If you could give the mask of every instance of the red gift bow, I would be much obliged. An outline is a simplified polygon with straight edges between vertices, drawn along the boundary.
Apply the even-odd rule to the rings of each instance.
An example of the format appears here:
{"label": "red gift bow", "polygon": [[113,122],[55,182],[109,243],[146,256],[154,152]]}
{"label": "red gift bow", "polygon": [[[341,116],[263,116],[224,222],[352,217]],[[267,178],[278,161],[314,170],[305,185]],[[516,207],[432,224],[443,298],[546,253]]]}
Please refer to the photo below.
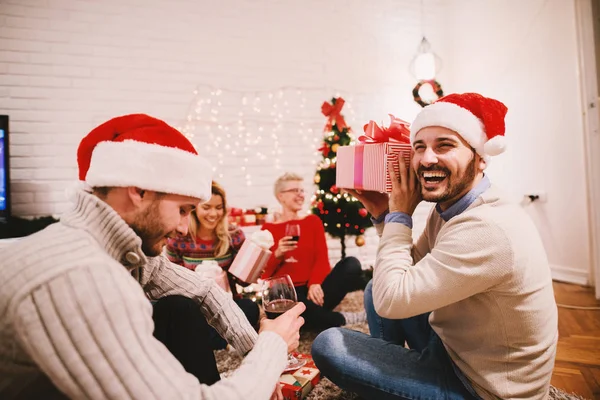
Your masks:
{"label": "red gift bow", "polygon": [[364,125],[365,135],[361,135],[358,139],[360,143],[381,143],[391,141],[406,143],[410,143],[410,124],[402,119],[395,117],[391,114],[389,114],[391,121],[389,127],[379,127],[376,122],[372,121]]}
{"label": "red gift bow", "polygon": [[322,114],[329,118],[325,128],[326,131],[331,131],[334,121],[339,131],[341,131],[347,127],[344,117],[341,114],[341,110],[345,103],[344,99],[340,97],[337,97],[334,105],[327,102],[324,102],[321,108]]}

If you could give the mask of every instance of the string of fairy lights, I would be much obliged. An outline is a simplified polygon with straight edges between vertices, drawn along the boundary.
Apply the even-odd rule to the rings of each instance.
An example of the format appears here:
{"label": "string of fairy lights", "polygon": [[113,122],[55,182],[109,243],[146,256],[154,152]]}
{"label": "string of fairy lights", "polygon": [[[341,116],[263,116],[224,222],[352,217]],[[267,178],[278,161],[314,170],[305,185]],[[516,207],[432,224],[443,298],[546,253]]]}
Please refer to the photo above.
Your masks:
{"label": "string of fairy lights", "polygon": [[[212,162],[214,171],[219,179],[223,179],[225,166],[229,175],[236,171],[242,175],[247,186],[252,186],[260,167],[267,164],[275,170],[282,170],[282,161],[286,161],[286,151],[292,147],[296,157],[300,156],[304,164],[316,167],[320,158],[317,150],[323,139],[323,128],[325,119],[320,112],[320,104],[339,91],[329,88],[306,88],[287,86],[272,90],[249,90],[220,88],[200,83],[193,92],[194,96],[181,130],[197,148],[197,150]],[[349,124],[356,119],[350,96],[344,109]]]}

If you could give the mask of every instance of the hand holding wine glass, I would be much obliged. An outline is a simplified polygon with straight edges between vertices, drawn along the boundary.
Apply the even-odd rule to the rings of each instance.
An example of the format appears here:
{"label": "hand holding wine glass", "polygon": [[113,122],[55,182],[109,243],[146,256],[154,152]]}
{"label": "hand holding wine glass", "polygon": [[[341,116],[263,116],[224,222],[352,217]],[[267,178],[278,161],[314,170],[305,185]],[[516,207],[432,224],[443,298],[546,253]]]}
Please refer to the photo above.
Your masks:
{"label": "hand holding wine glass", "polygon": [[[304,303],[297,303],[297,295],[292,281],[289,275],[271,278],[264,281],[264,287],[262,295],[263,307],[268,318],[273,321],[265,320],[261,321],[261,330],[269,330],[274,331],[282,336],[288,345],[288,352],[293,350],[299,345],[299,329],[305,321],[300,315],[305,309]],[[287,371],[299,368],[305,364],[307,360],[299,360],[288,353],[288,363],[284,371]]]}
{"label": "hand holding wine glass", "polygon": [[277,249],[275,251],[275,257],[280,258],[284,257],[287,252],[295,250],[300,237],[300,225],[296,222],[291,222],[286,225],[285,232],[285,236],[279,240]]}

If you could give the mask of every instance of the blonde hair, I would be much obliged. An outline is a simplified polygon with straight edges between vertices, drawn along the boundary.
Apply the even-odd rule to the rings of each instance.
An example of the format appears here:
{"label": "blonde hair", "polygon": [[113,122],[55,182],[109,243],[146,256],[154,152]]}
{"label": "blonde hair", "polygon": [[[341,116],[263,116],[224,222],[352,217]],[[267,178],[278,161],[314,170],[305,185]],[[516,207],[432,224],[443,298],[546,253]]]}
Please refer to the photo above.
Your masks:
{"label": "blonde hair", "polygon": [[291,181],[304,181],[303,177],[295,173],[286,172],[281,176],[276,179],[274,186],[274,194],[277,199],[277,196],[282,190],[285,183]]}
{"label": "blonde hair", "polygon": [[[231,240],[228,224],[227,213],[228,215],[227,206],[226,195],[223,187],[213,180],[211,187],[211,194],[221,196],[223,209],[223,215],[221,219],[217,224],[215,230],[214,257],[220,257],[225,255],[229,249]],[[189,234],[194,241],[201,224],[195,210],[190,214],[189,225]]]}

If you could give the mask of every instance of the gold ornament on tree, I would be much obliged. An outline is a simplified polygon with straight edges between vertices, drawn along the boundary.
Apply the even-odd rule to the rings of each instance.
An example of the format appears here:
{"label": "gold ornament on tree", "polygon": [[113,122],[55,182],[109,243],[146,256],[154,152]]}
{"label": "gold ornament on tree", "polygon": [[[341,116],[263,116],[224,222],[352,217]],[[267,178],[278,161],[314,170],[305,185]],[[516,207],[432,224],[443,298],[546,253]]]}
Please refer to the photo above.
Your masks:
{"label": "gold ornament on tree", "polygon": [[320,174],[317,173],[314,178],[314,182],[315,184],[319,184],[321,180],[321,178]]}
{"label": "gold ornament on tree", "polygon": [[355,244],[359,247],[365,245],[365,239],[363,235],[358,235],[355,240]]}
{"label": "gold ornament on tree", "polygon": [[331,146],[331,150],[335,153],[337,153],[338,147],[339,149],[339,144],[335,143]]}

